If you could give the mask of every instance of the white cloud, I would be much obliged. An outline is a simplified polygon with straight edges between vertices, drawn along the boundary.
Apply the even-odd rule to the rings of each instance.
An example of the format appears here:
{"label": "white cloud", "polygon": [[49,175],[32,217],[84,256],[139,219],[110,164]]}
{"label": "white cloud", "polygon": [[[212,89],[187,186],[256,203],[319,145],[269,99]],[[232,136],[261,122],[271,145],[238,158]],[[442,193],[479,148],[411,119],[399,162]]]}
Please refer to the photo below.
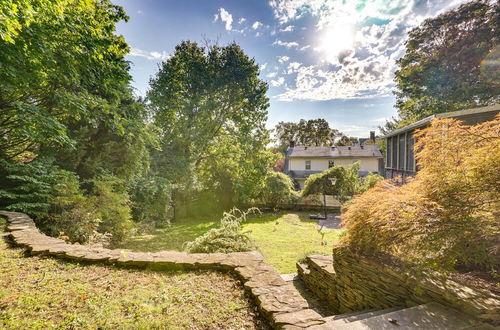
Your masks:
{"label": "white cloud", "polygon": [[256,30],[257,29],[263,26],[264,25],[260,22],[259,21],[255,21],[252,25],[252,29]]}
{"label": "white cloud", "polygon": [[284,63],[288,61],[289,61],[290,57],[286,56],[277,56],[278,62],[280,63]]}
{"label": "white cloud", "polygon": [[226,30],[231,31],[232,30],[232,26],[233,18],[231,14],[223,8],[220,8],[218,13],[214,15],[214,19],[213,22],[217,22],[220,19],[224,24],[225,22],[225,28]]}
{"label": "white cloud", "polygon": [[272,78],[276,77],[277,73],[278,72],[271,72],[267,74],[266,77],[271,78]]}
{"label": "white cloud", "polygon": [[392,77],[392,72],[388,67],[392,64],[383,60],[383,57],[371,57],[362,61],[354,61],[348,66],[342,66],[336,70],[328,70],[320,64],[316,65],[295,67],[288,68],[291,73],[296,73],[295,84],[294,88],[289,88],[283,93],[276,97],[281,100],[293,100],[297,99],[310,100],[326,100],[337,99],[368,98],[376,96],[390,96],[393,85]]}
{"label": "white cloud", "polygon": [[170,56],[164,51],[161,52],[155,51],[148,52],[137,48],[132,47],[130,51],[129,56],[139,57],[143,57],[148,59],[149,60],[157,60],[166,61]]}
{"label": "white cloud", "polygon": [[242,18],[244,17],[240,18],[238,21],[238,24],[241,24],[245,22],[246,20],[246,18]]}
{"label": "white cloud", "polygon": [[288,25],[286,28],[280,29],[280,32],[292,32],[294,30],[294,26],[292,25]]}
{"label": "white cloud", "polygon": [[267,66],[268,63],[267,62],[262,64],[259,66],[259,67],[261,71],[265,70]]}
{"label": "white cloud", "polygon": [[282,77],[279,77],[279,78],[275,80],[271,80],[270,82],[273,87],[277,87],[283,85],[285,81],[286,80]]}
{"label": "white cloud", "polygon": [[405,43],[408,31],[419,24],[425,19],[454,8],[468,0],[431,1],[425,0],[374,0],[362,2],[354,1],[326,0],[271,0],[269,3],[274,12],[274,16],[282,26],[281,31],[287,30],[298,19],[306,15],[311,17],[315,25],[306,27],[314,34],[313,38],[307,40],[309,44],[300,48],[297,42],[288,43],[277,39],[273,44],[288,47],[295,47],[300,51],[314,50],[313,56],[317,58],[313,65],[306,66],[294,64],[292,58],[286,71],[287,74],[296,74],[294,83],[288,82],[283,93],[276,97],[282,100],[306,99],[311,100],[321,100],[363,98],[390,95],[394,86],[393,75],[396,68],[396,62],[405,52]]}
{"label": "white cloud", "polygon": [[366,126],[356,125],[339,125],[338,128],[340,131],[349,136],[360,137],[366,137],[368,132],[372,129],[371,128]]}
{"label": "white cloud", "polygon": [[143,13],[143,11],[141,10],[137,10],[137,14],[140,15],[144,14]]}
{"label": "white cloud", "polygon": [[293,47],[297,47],[300,45],[296,42],[286,42],[279,40],[275,40],[277,41],[273,42],[273,45],[277,45],[282,46],[289,48]]}
{"label": "white cloud", "polygon": [[291,74],[295,72],[297,72],[301,65],[301,63],[297,62],[290,62],[288,65],[287,70],[287,74]]}

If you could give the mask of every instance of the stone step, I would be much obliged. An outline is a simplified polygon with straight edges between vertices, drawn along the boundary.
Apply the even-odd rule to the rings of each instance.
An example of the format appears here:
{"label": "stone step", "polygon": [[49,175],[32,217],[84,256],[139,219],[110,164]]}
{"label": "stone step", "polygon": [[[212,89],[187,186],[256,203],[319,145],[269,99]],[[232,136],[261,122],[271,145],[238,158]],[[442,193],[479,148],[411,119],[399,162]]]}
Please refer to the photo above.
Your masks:
{"label": "stone step", "polygon": [[366,319],[371,317],[385,314],[403,309],[403,307],[395,307],[379,310],[373,309],[356,312],[342,314],[330,316],[323,319],[329,323],[329,325],[335,326],[360,320]]}
{"label": "stone step", "polygon": [[290,282],[298,279],[298,274],[296,273],[293,273],[289,274],[281,274],[282,279],[286,282]]}
{"label": "stone step", "polygon": [[370,329],[393,329],[402,330],[407,329],[448,330],[473,329],[478,327],[488,327],[477,320],[455,310],[434,302],[426,304],[387,313],[348,323],[331,325],[337,321],[328,322],[322,325],[310,328],[314,329],[363,330]]}

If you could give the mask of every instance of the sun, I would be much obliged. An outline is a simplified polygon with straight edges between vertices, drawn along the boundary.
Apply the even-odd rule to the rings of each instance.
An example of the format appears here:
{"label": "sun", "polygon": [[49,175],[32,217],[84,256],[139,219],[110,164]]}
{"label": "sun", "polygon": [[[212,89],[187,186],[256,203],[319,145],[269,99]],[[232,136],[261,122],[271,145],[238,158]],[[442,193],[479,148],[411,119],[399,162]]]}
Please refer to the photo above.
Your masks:
{"label": "sun", "polygon": [[354,34],[353,29],[351,24],[346,24],[346,22],[337,22],[337,23],[325,28],[319,38],[319,44],[318,49],[323,55],[325,60],[329,61],[331,63],[338,63],[338,56],[342,51],[347,50],[353,49],[354,43]]}

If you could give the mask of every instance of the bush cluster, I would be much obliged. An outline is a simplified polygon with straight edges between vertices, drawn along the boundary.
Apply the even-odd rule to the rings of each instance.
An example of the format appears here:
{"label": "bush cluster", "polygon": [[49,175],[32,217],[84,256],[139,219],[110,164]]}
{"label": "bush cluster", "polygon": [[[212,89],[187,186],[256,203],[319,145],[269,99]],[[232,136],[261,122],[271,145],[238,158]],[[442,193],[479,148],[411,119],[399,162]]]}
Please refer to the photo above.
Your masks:
{"label": "bush cluster", "polygon": [[214,253],[219,252],[223,253],[234,252],[240,252],[254,250],[255,246],[251,239],[247,236],[245,232],[241,232],[241,224],[246,221],[248,215],[254,213],[261,213],[257,208],[251,208],[244,212],[234,207],[230,212],[224,212],[222,219],[220,221],[220,227],[212,229],[203,235],[190,242],[185,245],[185,250],[190,253]]}
{"label": "bush cluster", "polygon": [[334,166],[320,173],[310,175],[307,179],[302,194],[303,197],[313,195],[323,194],[335,196],[342,204],[350,198],[365,191],[373,186],[383,178],[379,174],[371,173],[363,179],[359,175],[359,161],[349,166]]}
{"label": "bush cluster", "polygon": [[428,128],[419,131],[416,135],[416,158],[420,169],[415,178],[401,187],[391,180],[384,180],[353,200],[346,208],[343,218],[348,234],[344,239],[344,243],[364,252],[379,251],[391,253],[405,259],[444,269],[462,268],[497,270],[499,265],[498,250],[498,239],[500,232],[498,224],[498,212],[500,206],[500,115],[495,120],[471,126],[466,126],[455,120],[434,120]]}
{"label": "bush cluster", "polygon": [[270,171],[266,178],[264,182],[264,186],[261,193],[261,199],[266,206],[272,209],[277,209],[280,205],[287,204],[292,204],[296,202],[299,198],[299,194],[294,189],[294,184],[292,180],[289,176],[285,174],[280,172]]}

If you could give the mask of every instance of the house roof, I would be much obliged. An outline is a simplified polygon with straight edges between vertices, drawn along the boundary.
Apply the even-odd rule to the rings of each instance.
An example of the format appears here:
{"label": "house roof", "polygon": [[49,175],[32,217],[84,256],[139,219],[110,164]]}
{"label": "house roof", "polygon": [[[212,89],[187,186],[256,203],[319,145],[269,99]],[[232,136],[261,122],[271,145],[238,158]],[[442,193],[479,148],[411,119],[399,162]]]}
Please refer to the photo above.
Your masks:
{"label": "house roof", "polygon": [[472,124],[484,121],[489,120],[496,115],[496,113],[500,112],[500,104],[496,104],[496,105],[484,107],[468,109],[457,111],[441,113],[430,116],[406,126],[399,129],[393,131],[383,137],[386,138],[415,129],[423,127],[427,125],[431,121],[435,118],[450,118],[463,119],[467,118],[472,119],[471,125]]}
{"label": "house roof", "polygon": [[316,147],[309,147],[303,146],[289,147],[287,151],[287,156],[290,158],[348,158],[371,157],[382,158],[379,145],[374,144],[372,145],[366,145],[362,146],[358,145],[349,147],[345,146],[333,147],[328,146]]}

